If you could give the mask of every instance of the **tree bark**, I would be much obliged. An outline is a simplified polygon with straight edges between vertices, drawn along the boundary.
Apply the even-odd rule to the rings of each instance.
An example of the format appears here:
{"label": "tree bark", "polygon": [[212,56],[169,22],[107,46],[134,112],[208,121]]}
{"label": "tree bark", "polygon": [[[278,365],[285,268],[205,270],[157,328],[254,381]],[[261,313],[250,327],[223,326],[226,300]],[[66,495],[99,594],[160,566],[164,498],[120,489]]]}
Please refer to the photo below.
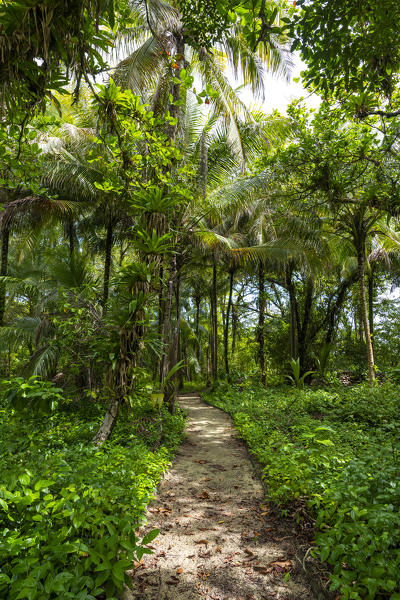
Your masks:
{"label": "tree bark", "polygon": [[265,349],[265,311],[266,307],[265,286],[265,272],[264,261],[260,260],[258,267],[258,310],[259,312],[257,336],[258,340],[258,358],[261,376],[262,385],[265,386],[266,382],[265,355],[264,353]]}
{"label": "tree bark", "polygon": [[300,329],[297,327],[298,321],[298,314],[296,294],[294,285],[292,279],[292,268],[286,270],[286,283],[287,289],[289,293],[290,315],[290,355],[293,360],[297,360],[297,345],[296,332]]}
{"label": "tree bark", "polygon": [[237,319],[238,319],[235,305],[233,303],[232,308],[232,337],[231,352],[232,358],[235,354],[236,348],[237,328]]}
{"label": "tree bark", "polygon": [[[1,257],[0,276],[6,276],[8,271],[8,261],[9,247],[10,229],[7,227],[3,227],[1,234]],[[0,326],[3,326],[4,322],[5,309],[6,303],[6,284],[2,282],[0,284]]]}
{"label": "tree bark", "polygon": [[214,252],[213,259],[212,291],[211,295],[212,315],[212,346],[213,350],[212,357],[212,376],[214,381],[216,381],[218,376],[218,318],[217,295],[217,262],[215,253]]}
{"label": "tree bark", "polygon": [[163,317],[163,342],[164,346],[161,364],[161,383],[163,382],[170,369],[170,363],[168,350],[171,345],[172,328],[171,323],[172,313],[173,295],[174,283],[176,275],[176,255],[172,255],[171,260],[168,282],[167,285],[167,292],[165,304],[165,309]]}
{"label": "tree bark", "polygon": [[311,277],[309,277],[306,284],[305,296],[304,309],[303,320],[301,328],[298,337],[298,344],[301,372],[307,369],[306,368],[307,342],[307,336],[311,315],[313,292],[313,281]]}
{"label": "tree bark", "polygon": [[345,300],[347,292],[351,285],[357,281],[357,275],[351,275],[339,285],[337,292],[335,301],[330,308],[327,315],[326,320],[327,325],[326,334],[325,340],[326,344],[331,344],[334,334],[338,317],[339,314]]}
{"label": "tree bark", "polygon": [[367,352],[368,374],[369,383],[372,385],[375,380],[374,355],[371,339],[368,317],[365,283],[365,249],[363,245],[357,250],[358,273],[360,296],[360,306],[361,318],[364,328],[365,339]]}
{"label": "tree bark", "polygon": [[[166,301],[164,293],[164,267],[162,263],[159,269],[159,279],[158,302],[158,337],[161,344],[163,341],[163,337],[164,315],[165,311]],[[162,381],[162,358],[157,357],[155,361],[154,369],[153,374],[153,379],[155,383],[158,379]]]}
{"label": "tree bark", "polygon": [[[176,291],[175,295],[176,303],[176,342],[174,346],[175,350],[174,355],[174,360],[172,366],[178,363],[182,359],[182,355],[181,324],[181,310],[180,293],[181,275],[181,271],[179,267],[177,274],[176,283]],[[181,368],[176,374],[174,378],[178,383],[178,389],[183,389],[184,378],[183,376],[184,372]]]}
{"label": "tree bark", "polygon": [[229,272],[229,293],[227,307],[225,323],[224,334],[224,351],[225,371],[229,381],[230,376],[229,355],[229,330],[230,316],[232,304],[233,289],[234,277],[235,270],[231,269]]}
{"label": "tree bark", "polygon": [[104,275],[103,298],[102,302],[103,310],[103,315],[105,315],[107,310],[107,305],[109,294],[109,283],[111,267],[112,256],[113,236],[113,226],[110,220],[108,224],[106,232],[105,260],[104,267]]}
{"label": "tree bark", "polygon": [[200,366],[200,346],[199,331],[200,309],[201,301],[201,297],[197,295],[194,299],[196,309],[195,324],[195,332],[197,344],[196,345],[196,356],[199,364]]}
{"label": "tree bark", "polygon": [[206,353],[206,370],[207,380],[206,384],[208,388],[211,384],[211,379],[210,360],[210,342],[207,346]]}
{"label": "tree bark", "polygon": [[119,398],[113,397],[110,402],[102,423],[93,440],[96,445],[100,445],[109,439],[111,435],[117,420],[119,409],[120,402]]}
{"label": "tree bark", "polygon": [[74,255],[75,247],[75,232],[74,223],[72,219],[69,219],[66,224],[67,230],[68,242],[70,259]]}
{"label": "tree bark", "polygon": [[371,267],[371,271],[368,275],[368,319],[369,323],[370,335],[372,347],[374,350],[374,272]]}

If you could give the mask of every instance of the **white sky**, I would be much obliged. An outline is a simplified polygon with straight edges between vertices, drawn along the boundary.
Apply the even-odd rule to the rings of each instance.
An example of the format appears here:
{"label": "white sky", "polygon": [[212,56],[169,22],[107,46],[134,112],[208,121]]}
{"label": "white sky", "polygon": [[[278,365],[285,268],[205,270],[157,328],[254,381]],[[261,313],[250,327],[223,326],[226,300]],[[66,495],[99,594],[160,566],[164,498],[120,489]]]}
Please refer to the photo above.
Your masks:
{"label": "white sky", "polygon": [[[265,78],[265,100],[262,104],[261,100],[255,100],[250,88],[244,88],[240,93],[241,98],[247,105],[254,104],[261,104],[265,112],[270,113],[273,109],[277,109],[280,113],[285,114],[287,105],[295,99],[303,97],[306,99],[306,105],[310,108],[318,108],[321,102],[320,97],[315,94],[310,95],[304,88],[301,82],[300,73],[304,68],[304,64],[296,52],[294,55],[294,69],[293,67],[291,82],[287,83],[285,79],[276,77],[266,73]],[[241,84],[231,76],[229,78],[232,82],[233,87]],[[297,84],[292,80],[299,76],[300,80]]]}

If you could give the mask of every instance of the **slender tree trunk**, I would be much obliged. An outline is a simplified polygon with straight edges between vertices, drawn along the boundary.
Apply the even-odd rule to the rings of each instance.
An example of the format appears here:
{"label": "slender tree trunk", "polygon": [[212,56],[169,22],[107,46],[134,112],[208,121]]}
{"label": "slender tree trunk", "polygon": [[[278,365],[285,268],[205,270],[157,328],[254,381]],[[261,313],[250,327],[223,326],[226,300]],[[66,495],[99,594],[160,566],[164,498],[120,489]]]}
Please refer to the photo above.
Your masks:
{"label": "slender tree trunk", "polygon": [[96,445],[99,445],[108,440],[111,435],[117,420],[119,410],[120,400],[121,399],[113,397],[110,402],[102,423],[93,440]]}
{"label": "slender tree trunk", "polygon": [[331,344],[334,334],[339,314],[345,300],[347,292],[351,285],[357,280],[357,276],[350,276],[339,285],[337,292],[336,299],[327,315],[326,320],[327,325],[326,334],[325,340],[326,344]]}
{"label": "slender tree trunk", "polygon": [[230,317],[232,304],[233,290],[234,278],[235,270],[230,268],[229,275],[229,292],[226,315],[224,333],[224,351],[225,371],[229,381],[230,376],[229,355],[229,333]]}
{"label": "slender tree trunk", "polygon": [[214,379],[214,367],[215,361],[214,352],[215,354],[214,336],[213,331],[214,317],[213,315],[214,311],[213,296],[211,291],[210,300],[210,325],[209,344],[209,348],[211,371],[211,375]]}
{"label": "slender tree trunk", "polygon": [[372,268],[371,271],[368,275],[368,319],[369,323],[370,335],[372,347],[374,350],[374,273]]}
{"label": "slender tree trunk", "polygon": [[104,269],[104,275],[103,298],[102,302],[103,310],[103,314],[105,314],[107,310],[107,305],[109,294],[109,284],[111,267],[112,257],[113,235],[113,226],[110,220],[108,224],[106,234],[105,258]]}
{"label": "slender tree trunk", "polygon": [[[180,327],[179,271],[180,267],[177,263],[177,255],[173,254],[171,258],[170,272],[167,291],[166,307],[164,317],[164,348],[162,374],[162,382],[164,381],[169,371],[178,361],[179,349]],[[176,381],[177,373],[168,382],[165,391],[164,399],[168,405],[169,411],[173,414],[175,410],[176,390]],[[175,331],[172,330],[172,311],[174,290],[177,304],[176,309],[176,317],[177,321]]]}
{"label": "slender tree trunk", "polygon": [[295,288],[292,279],[292,270],[289,268],[286,272],[286,281],[287,289],[289,293],[290,315],[290,354],[292,359],[295,360],[297,359],[297,345],[296,332],[299,328],[297,326],[297,302]]}
{"label": "slender tree trunk", "polygon": [[207,346],[206,353],[206,372],[207,380],[206,384],[208,388],[211,384],[211,379],[210,360],[210,342]]}
{"label": "slender tree trunk", "polygon": [[301,327],[298,338],[298,345],[300,362],[301,370],[302,372],[306,370],[307,344],[307,337],[308,329],[311,317],[312,302],[313,294],[313,281],[311,277],[309,277],[306,284],[304,310],[302,326]]}
{"label": "slender tree trunk", "polygon": [[212,291],[212,345],[213,349],[212,374],[213,380],[216,381],[218,376],[218,317],[217,294],[217,262],[215,253],[214,252],[213,261]]}
{"label": "slender tree trunk", "polygon": [[[164,315],[165,311],[166,301],[164,293],[164,268],[161,264],[159,271],[159,280],[158,303],[158,337],[160,342],[163,343],[163,335]],[[153,379],[155,383],[158,379],[162,381],[162,359],[157,358],[155,362],[153,374]]]}
{"label": "slender tree trunk", "polygon": [[265,286],[265,275],[264,260],[259,260],[258,277],[258,306],[259,312],[257,336],[258,340],[258,360],[260,369],[262,385],[266,386],[265,351],[265,311],[266,307]]}
{"label": "slender tree trunk", "polygon": [[375,380],[374,356],[370,333],[366,298],[365,279],[365,259],[364,244],[362,247],[358,249],[357,254],[358,270],[360,297],[360,309],[362,322],[364,327],[364,331],[367,351],[368,375],[369,383],[373,384]]}
{"label": "slender tree trunk", "polygon": [[200,313],[201,297],[199,296],[195,296],[194,300],[196,309],[195,324],[196,346],[196,356],[199,364],[200,366],[200,356],[201,354],[199,334],[199,327]]}
{"label": "slender tree trunk", "polygon": [[172,314],[173,295],[174,283],[176,275],[176,256],[172,255],[171,260],[168,282],[167,285],[167,293],[165,303],[165,309],[163,317],[163,339],[164,347],[161,368],[161,382],[163,382],[170,369],[170,363],[168,350],[171,346],[172,330],[171,322]]}
{"label": "slender tree trunk", "polygon": [[70,259],[74,255],[75,249],[75,230],[74,223],[72,219],[69,219],[66,224],[68,240]]}
{"label": "slender tree trunk", "polygon": [[235,354],[236,347],[237,329],[237,314],[235,305],[233,303],[232,308],[232,337],[231,352],[232,358]]}
{"label": "slender tree trunk", "polygon": [[[175,352],[173,366],[182,360],[182,351],[181,326],[181,307],[180,296],[181,272],[180,267],[177,274],[176,283],[176,292],[175,296],[176,300],[176,337]],[[178,389],[183,389],[184,377],[184,370],[180,369],[175,376],[176,380],[178,384]]]}
{"label": "slender tree trunk", "polygon": [[[3,227],[1,234],[1,257],[0,276],[6,276],[8,271],[8,261],[9,247],[10,229],[7,227]],[[0,326],[3,326],[4,322],[5,309],[6,301],[6,284],[2,282],[0,284]]]}

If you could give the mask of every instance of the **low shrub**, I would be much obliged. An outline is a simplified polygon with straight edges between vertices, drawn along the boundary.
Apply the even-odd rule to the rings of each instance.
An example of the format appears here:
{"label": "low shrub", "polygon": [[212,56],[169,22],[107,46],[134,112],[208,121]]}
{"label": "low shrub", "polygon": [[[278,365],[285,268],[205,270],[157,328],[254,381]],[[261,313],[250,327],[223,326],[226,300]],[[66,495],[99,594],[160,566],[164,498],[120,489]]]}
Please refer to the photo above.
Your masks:
{"label": "low shrub", "polygon": [[151,409],[141,398],[133,401],[131,410],[122,413],[111,440],[98,447],[90,443],[99,425],[104,408],[90,402],[80,404],[68,402],[57,396],[58,408],[44,416],[41,411],[35,413],[31,404],[29,410],[10,410],[8,392],[0,410],[0,597],[12,600],[26,599],[31,600],[66,599],[83,600],[105,597],[110,600],[121,590],[126,579],[125,571],[132,566],[132,560],[140,560],[143,554],[151,552],[146,546],[158,534],[156,530],[140,541],[135,532],[142,521],[147,504],[154,494],[156,486],[181,439],[184,423],[183,414],[170,415],[164,408],[160,413]]}
{"label": "low shrub", "polygon": [[376,388],[360,386],[319,390],[286,388],[242,390],[236,389],[217,391],[206,397],[210,402],[230,413],[240,434],[264,468],[262,472],[269,489],[268,497],[283,506],[295,498],[305,499],[316,520],[315,552],[332,567],[331,590],[339,590],[343,599],[361,600],[379,598],[400,599],[400,413],[398,386],[388,384]]}

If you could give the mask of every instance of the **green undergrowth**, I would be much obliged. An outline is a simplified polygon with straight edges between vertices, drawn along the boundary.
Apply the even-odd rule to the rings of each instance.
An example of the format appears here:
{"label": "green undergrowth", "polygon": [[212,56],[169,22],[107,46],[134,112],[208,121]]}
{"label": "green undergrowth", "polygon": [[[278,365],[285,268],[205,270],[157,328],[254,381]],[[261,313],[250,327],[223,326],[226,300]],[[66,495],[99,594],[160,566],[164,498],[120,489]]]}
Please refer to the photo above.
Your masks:
{"label": "green undergrowth", "polygon": [[0,597],[9,600],[27,599],[31,600],[116,598],[126,579],[125,571],[132,567],[132,559],[139,560],[143,554],[151,552],[146,546],[156,536],[157,530],[139,541],[135,531],[144,518],[145,507],[154,494],[156,486],[181,440],[185,417],[179,412],[172,416],[164,408],[160,413],[152,409],[148,399],[135,398],[130,408],[122,411],[111,440],[96,448],[91,442],[106,408],[88,401],[79,403],[65,401],[60,394],[56,394],[57,408],[50,413],[35,412],[35,403],[27,410],[11,410],[4,398],[0,405]]}
{"label": "green undergrowth", "polygon": [[400,600],[400,387],[388,384],[377,388],[361,386],[313,390],[284,387],[266,390],[224,386],[205,396],[206,400],[231,414],[239,433],[263,467],[263,476],[267,484],[269,497],[284,508],[295,499],[307,504],[307,510],[316,520],[315,551],[322,561],[327,561],[332,567],[331,583],[333,590],[339,590],[342,599],[361,600],[379,598]]}

